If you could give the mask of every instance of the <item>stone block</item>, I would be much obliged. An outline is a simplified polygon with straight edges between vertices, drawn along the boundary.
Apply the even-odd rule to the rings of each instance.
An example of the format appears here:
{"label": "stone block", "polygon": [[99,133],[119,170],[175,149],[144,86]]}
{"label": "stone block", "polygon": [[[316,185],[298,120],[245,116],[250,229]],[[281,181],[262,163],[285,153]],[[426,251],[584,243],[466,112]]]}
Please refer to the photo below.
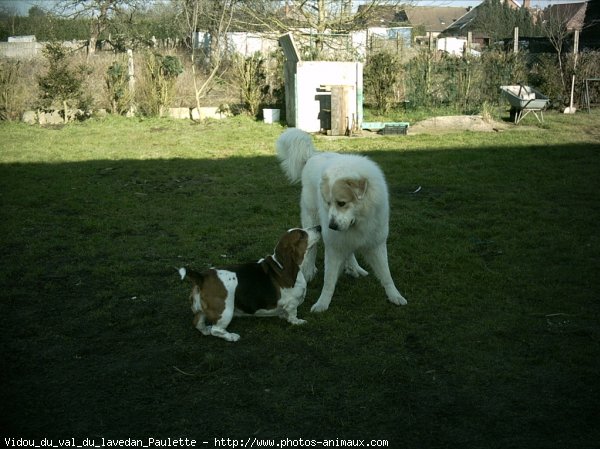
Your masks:
{"label": "stone block", "polygon": [[38,121],[38,116],[36,112],[34,111],[27,111],[23,113],[22,120],[23,122],[31,125],[32,124],[36,124]]}
{"label": "stone block", "polygon": [[169,111],[169,117],[177,119],[189,119],[190,117],[190,109],[188,108],[179,107],[177,108],[170,108]]}

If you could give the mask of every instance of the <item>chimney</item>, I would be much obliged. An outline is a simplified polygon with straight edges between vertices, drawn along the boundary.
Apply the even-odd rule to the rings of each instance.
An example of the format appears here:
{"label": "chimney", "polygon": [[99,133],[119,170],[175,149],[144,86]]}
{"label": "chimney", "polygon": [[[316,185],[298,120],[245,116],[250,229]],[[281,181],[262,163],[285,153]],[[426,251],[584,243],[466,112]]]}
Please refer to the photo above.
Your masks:
{"label": "chimney", "polygon": [[523,0],[523,4],[522,7],[527,9],[531,9],[531,0]]}

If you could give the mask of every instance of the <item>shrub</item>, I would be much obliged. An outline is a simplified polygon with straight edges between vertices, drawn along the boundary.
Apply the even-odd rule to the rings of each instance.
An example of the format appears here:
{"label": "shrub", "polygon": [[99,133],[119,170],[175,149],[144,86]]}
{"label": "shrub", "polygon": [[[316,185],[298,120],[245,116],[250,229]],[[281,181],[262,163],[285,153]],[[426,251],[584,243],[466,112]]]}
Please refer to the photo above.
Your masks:
{"label": "shrub", "polygon": [[175,56],[166,56],[156,53],[150,53],[146,55],[145,72],[145,82],[141,89],[141,95],[139,103],[142,111],[150,115],[154,115],[163,116],[166,108],[172,104],[175,94],[175,82],[177,78],[183,71],[183,66],[180,60]]}
{"label": "shrub", "polygon": [[[597,78],[600,73],[600,51],[584,51],[579,54],[575,72],[576,78],[575,93],[574,98],[584,100],[584,95],[585,85],[582,80],[593,78]],[[595,82],[588,85],[588,93],[590,97],[590,101],[597,102],[600,97],[600,83]],[[580,108],[584,106],[582,101]]]}
{"label": "shrub", "polygon": [[560,107],[565,100],[563,88],[559,70],[557,70],[557,58],[556,54],[550,54],[546,53],[537,56],[532,65],[532,69],[529,78],[532,84],[538,88],[542,93],[550,98],[550,104],[554,107]]}
{"label": "shrub", "polygon": [[128,69],[125,64],[119,62],[115,62],[107,69],[105,79],[106,83],[106,87],[111,107],[111,112],[114,114],[123,114],[130,110],[132,99],[132,94],[129,89],[129,82]]}
{"label": "shrub", "polygon": [[266,75],[265,58],[258,52],[249,57],[244,57],[238,54],[234,55],[233,59],[231,80],[235,87],[239,89],[242,100],[246,109],[252,116],[256,116],[262,101],[268,88],[266,81]]}
{"label": "shrub", "polygon": [[369,58],[365,66],[364,73],[364,79],[365,93],[369,96],[378,112],[384,114],[388,112],[396,101],[396,94],[402,71],[402,67],[397,56],[387,51],[382,51],[375,54]]}
{"label": "shrub", "polygon": [[[583,99],[584,80],[590,78],[595,78],[600,71],[600,53],[596,51],[586,51],[579,53],[576,65],[573,54],[562,54],[562,66],[565,70],[565,79],[569,81],[564,86],[562,81],[561,74],[557,69],[558,65],[558,56],[556,53],[548,54],[542,54],[536,57],[532,65],[530,80],[532,84],[539,88],[542,93],[550,98],[552,107],[560,109],[568,105],[570,101],[571,83],[571,77],[575,72],[576,82],[574,88],[574,100],[577,104],[579,99]],[[590,86],[590,98],[598,98],[598,84],[593,82]]]}
{"label": "shrub", "polygon": [[3,60],[0,63],[0,120],[11,120],[17,118],[19,114],[21,105],[18,81],[21,76],[21,61]]}
{"label": "shrub", "polygon": [[478,57],[467,55],[460,57],[446,55],[426,49],[419,52],[416,57],[406,64],[405,69],[407,76],[407,91],[408,97],[415,106],[427,108],[445,106],[449,106],[463,113],[471,113],[479,110],[483,103],[498,104],[500,96],[500,86],[508,84],[527,83],[529,79],[529,72],[527,68],[527,54],[523,52],[515,54],[495,49],[486,50]]}
{"label": "shrub", "polygon": [[269,55],[268,62],[266,65],[266,75],[263,102],[267,107],[285,108],[285,96],[284,73],[284,56],[282,51],[274,51]]}
{"label": "shrub", "polygon": [[484,52],[481,57],[481,76],[478,85],[478,89],[481,94],[481,102],[486,101],[497,103],[500,96],[500,85],[512,85],[520,83],[529,84],[529,71],[527,67],[527,62],[529,55],[525,52],[516,53],[499,50],[489,50]]}
{"label": "shrub", "polygon": [[410,100],[413,106],[425,107],[435,106],[438,88],[435,79],[442,57],[436,52],[428,49],[423,49],[418,52],[416,56],[407,63],[405,67],[407,94],[407,99]]}
{"label": "shrub", "polygon": [[51,43],[44,48],[43,53],[49,65],[48,70],[45,75],[38,77],[38,83],[40,90],[40,103],[43,108],[58,107],[64,111],[64,120],[67,121],[69,107],[87,110],[91,105],[91,97],[84,92],[83,85],[86,77],[90,72],[88,66],[81,64],[73,67],[68,50],[58,43]]}

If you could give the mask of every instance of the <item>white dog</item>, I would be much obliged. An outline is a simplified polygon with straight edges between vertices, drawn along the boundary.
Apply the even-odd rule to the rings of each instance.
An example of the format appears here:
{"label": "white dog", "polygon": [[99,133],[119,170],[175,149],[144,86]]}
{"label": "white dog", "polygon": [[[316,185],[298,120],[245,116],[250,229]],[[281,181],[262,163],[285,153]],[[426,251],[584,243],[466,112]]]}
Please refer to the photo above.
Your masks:
{"label": "white dog", "polygon": [[[310,135],[300,130],[292,128],[284,132],[276,142],[277,154],[284,172],[292,183],[302,182],[301,205],[301,220],[304,227],[321,225],[325,251],[324,285],[320,297],[310,310],[316,312],[328,310],[338,278],[342,270],[355,277],[367,275],[355,259],[355,252],[362,254],[374,271],[384,288],[390,303],[406,305],[407,301],[397,289],[391,276],[388,264],[386,240],[388,236],[389,218],[388,189],[382,171],[374,162],[363,156],[321,152],[315,149]],[[312,279],[316,272],[316,246],[308,252],[302,267],[306,280]]]}

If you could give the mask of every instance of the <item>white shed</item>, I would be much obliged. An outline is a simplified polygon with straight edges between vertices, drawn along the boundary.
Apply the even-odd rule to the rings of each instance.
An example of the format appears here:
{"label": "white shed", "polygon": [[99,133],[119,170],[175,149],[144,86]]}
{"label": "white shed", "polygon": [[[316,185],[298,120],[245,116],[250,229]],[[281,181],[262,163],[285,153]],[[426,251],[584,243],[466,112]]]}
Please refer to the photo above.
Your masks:
{"label": "white shed", "polygon": [[316,61],[302,61],[297,52],[292,35],[288,33],[279,38],[286,57],[285,80],[286,108],[286,121],[289,126],[293,126],[308,132],[315,132],[324,131],[334,135],[343,135],[354,130],[361,128],[363,116],[363,64],[358,62]]}

